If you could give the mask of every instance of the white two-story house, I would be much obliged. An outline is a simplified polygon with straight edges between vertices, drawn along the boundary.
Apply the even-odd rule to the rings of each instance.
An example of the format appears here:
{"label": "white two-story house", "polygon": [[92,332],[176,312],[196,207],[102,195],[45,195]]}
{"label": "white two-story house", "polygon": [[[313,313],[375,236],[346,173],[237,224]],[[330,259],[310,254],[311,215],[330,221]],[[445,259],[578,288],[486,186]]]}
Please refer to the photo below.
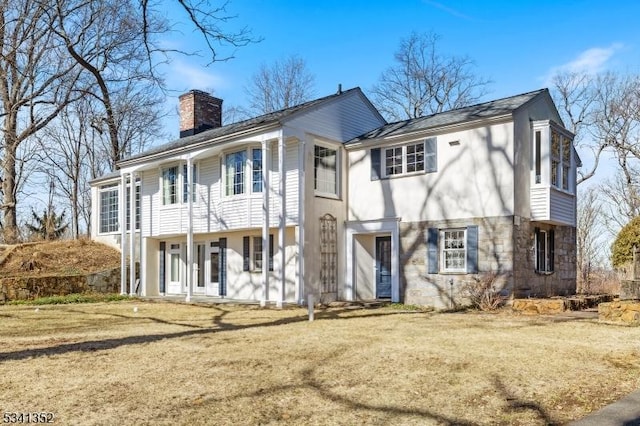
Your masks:
{"label": "white two-story house", "polygon": [[567,294],[575,291],[576,168],[579,164],[570,133],[564,127],[547,89],[412,120],[388,124],[358,88],[237,123],[221,126],[222,101],[198,90],[180,97],[181,138],[119,162],[117,172],[92,181],[93,213],[92,238],[122,248],[122,292],[126,292],[126,278],[135,283],[136,269],[126,267],[130,258],[140,263],[138,284],[127,291],[147,296],[182,295],[189,301],[193,296],[304,304],[310,294],[320,301],[385,299],[441,307],[464,301],[463,286],[477,276],[496,273],[502,292],[516,297]]}

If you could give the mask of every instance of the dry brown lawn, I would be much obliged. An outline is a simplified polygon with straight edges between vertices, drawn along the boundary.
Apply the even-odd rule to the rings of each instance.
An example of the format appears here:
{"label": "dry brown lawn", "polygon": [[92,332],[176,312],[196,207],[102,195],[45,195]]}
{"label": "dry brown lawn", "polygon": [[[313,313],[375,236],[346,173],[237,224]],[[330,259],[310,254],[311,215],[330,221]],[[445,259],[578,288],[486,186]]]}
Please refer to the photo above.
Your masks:
{"label": "dry brown lawn", "polygon": [[169,424],[187,425],[210,424],[554,424],[576,419],[640,387],[640,328],[618,327],[585,320],[517,316],[512,314],[440,313],[404,311],[390,307],[371,309],[334,308],[316,312],[316,321],[308,323],[304,309],[294,308],[281,310],[225,305],[201,306],[156,302],[126,302],[118,303],[52,306],[0,306],[0,412],[53,411],[56,424],[108,425]]}

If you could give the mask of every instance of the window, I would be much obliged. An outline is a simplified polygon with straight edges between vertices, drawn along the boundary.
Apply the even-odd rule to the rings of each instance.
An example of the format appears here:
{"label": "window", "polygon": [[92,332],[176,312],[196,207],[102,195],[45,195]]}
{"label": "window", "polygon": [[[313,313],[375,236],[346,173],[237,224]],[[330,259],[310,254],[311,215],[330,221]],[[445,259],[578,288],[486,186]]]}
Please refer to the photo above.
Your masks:
{"label": "window", "polygon": [[436,138],[429,138],[422,142],[401,146],[386,148],[382,148],[382,164],[380,164],[380,148],[372,149],[371,151],[372,171],[371,175],[373,180],[379,179],[380,175],[379,170],[382,169],[382,177],[399,176],[397,175],[431,172],[437,171],[437,151]]}
{"label": "window", "polygon": [[455,230],[447,230],[441,231],[441,248],[442,270],[446,272],[466,272],[466,229],[459,229]]}
{"label": "window", "polygon": [[554,270],[554,229],[546,230],[535,228],[535,271],[541,273],[552,273]]}
{"label": "window", "polygon": [[541,131],[537,130],[535,133],[535,183],[540,185],[541,181]]}
{"label": "window", "polygon": [[263,182],[263,178],[262,153],[262,149],[254,148],[252,151],[252,192],[257,193],[262,192]]}
{"label": "window", "polygon": [[119,230],[118,221],[118,184],[111,185],[100,187],[100,232],[103,233],[116,232]]}
{"label": "window", "polygon": [[245,193],[244,176],[245,178],[245,167],[247,156],[246,150],[244,150],[233,153],[227,154],[225,163],[226,167],[225,174],[226,174],[225,185],[226,190],[225,191],[226,195],[236,195]]}
{"label": "window", "polygon": [[[262,271],[264,265],[263,258],[263,251],[262,236],[252,236],[254,237],[245,236],[243,239],[243,271],[253,271],[257,272]],[[273,257],[274,253],[273,240],[273,235],[269,234],[269,263],[268,267],[270,271],[273,271]]]}
{"label": "window", "polygon": [[390,148],[385,150],[385,174],[388,176],[402,174],[403,170],[402,164],[403,152],[403,147],[398,147],[396,148]]}
{"label": "window", "polygon": [[572,140],[564,136],[552,129],[551,132],[551,185],[552,185],[565,190],[569,190],[570,181],[571,159],[571,148]]}
{"label": "window", "polygon": [[[188,183],[187,168],[187,164],[184,164],[182,169],[183,191],[183,203],[188,203]],[[195,164],[192,164],[192,173],[191,177],[192,185],[192,201],[194,202],[196,201],[197,175],[197,169]]]}
{"label": "window", "polygon": [[163,201],[163,205],[177,204],[178,200],[177,192],[178,188],[178,166],[162,169],[162,181]]}
{"label": "window", "polygon": [[253,269],[256,271],[261,271],[263,266],[262,239],[261,235],[258,237],[253,237]]}
{"label": "window", "polygon": [[[140,194],[140,181],[138,180],[135,184],[135,229],[138,230],[140,229],[140,217],[141,213]],[[126,194],[126,228],[128,232],[131,226],[130,209],[131,202],[130,201],[130,186],[128,184]]]}
{"label": "window", "polygon": [[337,195],[337,150],[331,149],[323,146],[315,145],[314,150],[314,189],[319,193],[324,194]]}
{"label": "window", "polygon": [[478,226],[474,225],[470,225],[465,228],[447,229],[429,228],[426,233],[427,251],[427,273],[431,274],[446,273],[478,273],[478,239],[479,235]]}

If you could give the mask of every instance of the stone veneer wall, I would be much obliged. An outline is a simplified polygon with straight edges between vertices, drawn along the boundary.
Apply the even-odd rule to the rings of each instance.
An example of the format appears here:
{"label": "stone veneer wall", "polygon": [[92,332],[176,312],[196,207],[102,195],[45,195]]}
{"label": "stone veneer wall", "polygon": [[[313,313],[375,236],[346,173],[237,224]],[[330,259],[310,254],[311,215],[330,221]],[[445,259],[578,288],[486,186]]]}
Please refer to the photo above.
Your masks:
{"label": "stone veneer wall", "polygon": [[[555,252],[554,273],[547,275],[535,273],[534,244],[534,230],[536,226],[543,228],[548,226],[517,217],[505,216],[459,220],[400,223],[400,289],[401,299],[404,303],[431,306],[438,308],[454,308],[468,303],[464,289],[466,285],[489,273],[497,273],[495,288],[504,295],[512,298],[527,297],[546,297],[575,294],[576,278],[576,237],[575,228],[564,226],[555,226]],[[427,274],[427,262],[426,232],[428,228],[463,228],[471,225],[478,225],[478,274]]]}
{"label": "stone veneer wall", "polygon": [[62,296],[70,294],[87,292],[108,293],[120,293],[120,267],[87,275],[65,276],[16,277],[10,277],[0,278],[0,303],[13,300],[25,300],[34,299],[39,297]]}
{"label": "stone veneer wall", "polygon": [[[400,222],[400,286],[401,298],[405,304],[428,305],[437,308],[454,308],[467,303],[464,286],[483,273],[493,271],[498,273],[496,287],[510,294],[513,283],[512,271],[513,237],[513,216],[501,217],[478,218],[463,220],[437,221],[406,223]],[[478,225],[478,264],[479,274],[427,274],[427,264],[426,232],[428,228],[464,228],[473,225]]]}
{"label": "stone veneer wall", "polygon": [[515,285],[513,293],[514,297],[519,298],[562,296],[575,294],[576,290],[576,229],[568,226],[554,226],[555,240],[554,247],[555,251],[554,272],[548,275],[535,272],[535,226],[544,229],[551,229],[550,225],[530,221],[521,217],[514,226],[514,266],[513,273]]}

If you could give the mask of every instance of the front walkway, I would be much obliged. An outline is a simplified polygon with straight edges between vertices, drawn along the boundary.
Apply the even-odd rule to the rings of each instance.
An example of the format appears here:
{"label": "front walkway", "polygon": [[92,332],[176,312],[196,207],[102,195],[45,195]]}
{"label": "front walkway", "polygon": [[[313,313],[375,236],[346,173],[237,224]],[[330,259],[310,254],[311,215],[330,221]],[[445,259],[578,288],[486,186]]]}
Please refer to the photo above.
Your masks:
{"label": "front walkway", "polygon": [[593,413],[580,420],[570,423],[569,426],[640,426],[640,389],[624,398]]}

